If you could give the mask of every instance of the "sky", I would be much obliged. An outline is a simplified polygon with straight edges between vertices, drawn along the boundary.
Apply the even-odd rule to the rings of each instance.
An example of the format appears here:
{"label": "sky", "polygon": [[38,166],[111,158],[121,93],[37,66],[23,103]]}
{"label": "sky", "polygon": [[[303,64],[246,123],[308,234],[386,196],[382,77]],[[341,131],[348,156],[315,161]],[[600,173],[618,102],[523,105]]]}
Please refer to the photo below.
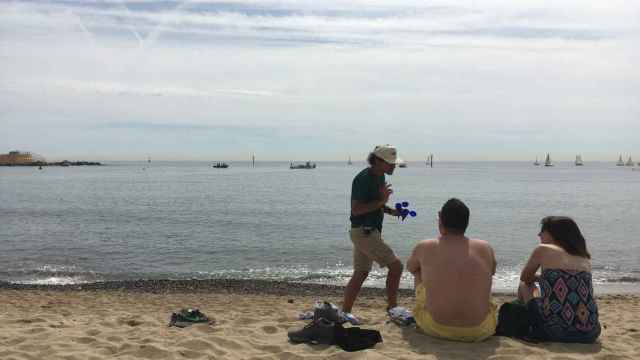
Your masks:
{"label": "sky", "polygon": [[430,152],[439,160],[530,161],[549,152],[556,161],[569,160],[581,153],[584,160],[615,161],[619,155],[640,157],[640,0],[560,0],[411,1],[391,0],[278,0],[175,1],[171,0],[84,0],[0,1],[0,153],[16,150],[36,152],[49,160],[204,160],[248,160],[253,152],[258,160],[363,160],[375,144],[395,144],[402,159],[422,162]]}

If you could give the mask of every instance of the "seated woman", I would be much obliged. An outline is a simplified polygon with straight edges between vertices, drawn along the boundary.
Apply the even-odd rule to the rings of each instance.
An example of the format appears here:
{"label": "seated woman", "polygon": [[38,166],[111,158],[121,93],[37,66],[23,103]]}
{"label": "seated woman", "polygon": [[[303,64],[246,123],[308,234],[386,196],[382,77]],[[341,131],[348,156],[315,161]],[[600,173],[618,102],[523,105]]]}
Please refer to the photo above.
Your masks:
{"label": "seated woman", "polygon": [[[551,216],[541,220],[540,243],[531,255],[521,274],[518,298],[526,304],[530,327],[529,338],[541,341],[592,343],[598,338],[601,330],[598,317],[598,309],[593,294],[590,254],[587,250],[586,243],[576,223],[569,217]],[[540,296],[536,297],[536,285],[536,281],[540,287]],[[540,276],[536,275],[538,268],[542,268]]]}

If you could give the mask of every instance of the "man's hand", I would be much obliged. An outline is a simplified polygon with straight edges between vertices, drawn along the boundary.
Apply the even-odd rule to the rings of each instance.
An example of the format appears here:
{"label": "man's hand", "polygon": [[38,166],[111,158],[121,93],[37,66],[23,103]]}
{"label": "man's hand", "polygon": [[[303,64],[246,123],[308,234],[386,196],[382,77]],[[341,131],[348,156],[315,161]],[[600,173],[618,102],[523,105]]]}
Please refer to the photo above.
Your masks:
{"label": "man's hand", "polygon": [[402,216],[401,215],[400,211],[394,208],[392,208],[385,206],[384,208],[384,212],[387,214],[398,217]]}
{"label": "man's hand", "polygon": [[380,189],[381,197],[381,202],[382,200],[383,204],[386,204],[390,196],[393,192],[393,191],[391,188],[391,184],[389,184],[385,183]]}

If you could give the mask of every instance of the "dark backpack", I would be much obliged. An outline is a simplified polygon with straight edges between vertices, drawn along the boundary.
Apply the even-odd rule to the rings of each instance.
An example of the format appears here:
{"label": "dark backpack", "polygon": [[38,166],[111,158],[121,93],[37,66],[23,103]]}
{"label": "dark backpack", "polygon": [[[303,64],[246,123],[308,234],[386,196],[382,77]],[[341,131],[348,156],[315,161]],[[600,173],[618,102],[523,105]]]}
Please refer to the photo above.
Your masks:
{"label": "dark backpack", "polygon": [[358,327],[349,327],[345,328],[337,322],[334,327],[335,331],[335,344],[345,351],[352,352],[372,348],[378,343],[383,341],[380,333],[376,330],[362,329]]}
{"label": "dark backpack", "polygon": [[496,336],[503,336],[519,338],[524,338],[529,335],[530,327],[527,305],[518,300],[511,302],[502,304],[499,310],[498,321],[496,329]]}

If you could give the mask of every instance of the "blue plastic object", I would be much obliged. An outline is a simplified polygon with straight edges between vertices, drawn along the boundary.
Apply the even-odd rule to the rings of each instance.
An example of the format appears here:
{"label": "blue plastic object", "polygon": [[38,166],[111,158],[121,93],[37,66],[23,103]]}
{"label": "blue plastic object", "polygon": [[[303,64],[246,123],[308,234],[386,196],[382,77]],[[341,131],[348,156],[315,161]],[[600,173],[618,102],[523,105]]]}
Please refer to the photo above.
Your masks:
{"label": "blue plastic object", "polygon": [[403,222],[405,220],[407,216],[413,217],[417,217],[417,212],[413,210],[408,209],[409,203],[410,202],[405,201],[403,202],[399,202],[395,204],[395,207],[397,211],[399,211],[401,217]]}

